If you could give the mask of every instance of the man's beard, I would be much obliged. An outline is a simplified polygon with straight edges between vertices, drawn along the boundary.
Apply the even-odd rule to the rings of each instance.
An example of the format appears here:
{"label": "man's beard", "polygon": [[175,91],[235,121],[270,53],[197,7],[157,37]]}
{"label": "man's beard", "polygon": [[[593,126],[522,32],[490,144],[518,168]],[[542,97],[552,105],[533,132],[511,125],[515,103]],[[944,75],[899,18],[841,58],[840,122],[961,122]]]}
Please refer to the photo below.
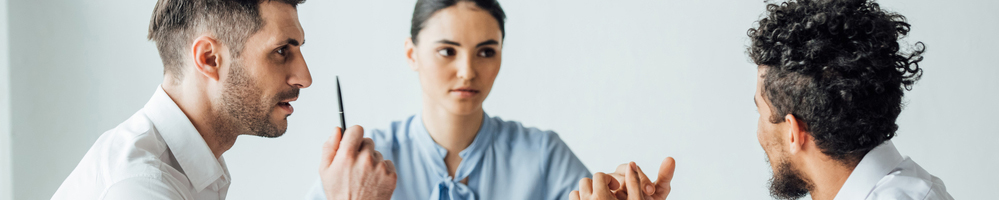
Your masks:
{"label": "man's beard", "polygon": [[260,91],[256,86],[255,80],[248,76],[243,65],[236,60],[230,68],[229,73],[230,77],[223,83],[224,88],[220,96],[220,101],[215,105],[218,118],[215,124],[216,131],[221,131],[219,135],[226,135],[234,140],[235,136],[246,133],[259,136],[273,138],[281,136],[286,131],[286,127],[279,127],[271,121],[271,112],[281,100],[297,97],[299,92],[299,88],[292,88],[277,94],[273,98],[264,98]]}
{"label": "man's beard", "polygon": [[[772,197],[776,199],[785,199],[789,200],[798,199],[804,197],[813,187],[809,182],[804,179],[802,173],[796,169],[785,159],[778,159],[775,170],[769,182],[769,189]],[[767,159],[768,163],[770,162],[769,157]]]}

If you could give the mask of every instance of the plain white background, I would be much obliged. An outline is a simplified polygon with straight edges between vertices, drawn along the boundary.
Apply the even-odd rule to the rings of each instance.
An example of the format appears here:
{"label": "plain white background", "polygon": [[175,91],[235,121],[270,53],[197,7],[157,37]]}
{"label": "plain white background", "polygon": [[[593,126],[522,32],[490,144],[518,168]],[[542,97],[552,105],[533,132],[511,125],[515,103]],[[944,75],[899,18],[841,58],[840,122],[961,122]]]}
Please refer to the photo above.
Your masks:
{"label": "plain white background", "polygon": [[[617,164],[635,160],[646,172],[654,173],[663,157],[674,156],[678,162],[671,199],[769,199],[765,184],[771,173],[755,135],[757,116],[751,97],[755,88],[756,68],[745,55],[746,32],[765,10],[763,1],[593,0],[501,0],[508,16],[502,70],[484,107],[489,114],[557,132],[592,171],[612,171]],[[112,128],[143,106],[162,79],[162,66],[153,43],[146,40],[148,23],[155,1],[115,0],[93,1],[65,0],[3,0],[0,37],[0,127],[0,199],[48,199],[102,132]],[[308,42],[303,49],[314,79],[313,87],[303,90],[286,134],[276,140],[243,135],[225,156],[233,178],[229,199],[299,199],[316,180],[320,145],[338,124],[333,76],[341,76],[348,123],[378,129],[419,111],[420,89],[415,72],[410,71],[403,58],[403,45],[415,1],[371,1],[311,0],[298,9]],[[946,182],[948,191],[957,199],[988,199],[999,184],[999,136],[996,125],[999,120],[999,67],[994,60],[998,54],[999,2],[984,0],[885,0],[882,7],[905,14],[913,25],[909,42],[924,41],[927,47],[924,78],[906,96],[907,105],[898,121],[900,129],[894,141],[900,151]]]}

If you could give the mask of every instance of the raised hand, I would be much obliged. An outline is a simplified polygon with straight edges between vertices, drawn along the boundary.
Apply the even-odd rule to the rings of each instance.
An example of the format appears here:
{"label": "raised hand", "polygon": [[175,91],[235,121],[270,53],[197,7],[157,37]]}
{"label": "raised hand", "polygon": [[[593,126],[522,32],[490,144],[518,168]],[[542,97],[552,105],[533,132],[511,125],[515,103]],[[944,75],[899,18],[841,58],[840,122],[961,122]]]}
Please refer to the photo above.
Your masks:
{"label": "raised hand", "polygon": [[570,200],[615,200],[619,199],[612,190],[618,189],[620,184],[611,176],[600,172],[594,173],[593,179],[588,178],[584,178],[579,181],[579,190],[570,192]]}
{"label": "raised hand", "polygon": [[[633,162],[620,165],[615,173],[608,174],[600,173],[596,173],[592,181],[586,178],[580,181],[580,190],[570,193],[570,199],[589,200],[606,200],[610,199],[623,200],[662,200],[666,199],[671,190],[670,184],[675,170],[675,160],[671,157],[667,157],[661,164],[656,182],[651,182],[638,166]],[[609,178],[614,180],[607,180]],[[598,177],[601,179],[599,182]]]}
{"label": "raised hand", "polygon": [[363,138],[363,128],[359,126],[352,126],[341,136],[342,129],[337,128],[337,133],[333,134],[323,145],[319,170],[324,191],[328,199],[343,199],[386,200],[390,199],[395,188],[397,177],[393,163],[389,160],[383,160],[382,155],[374,149],[374,142],[369,138]]}

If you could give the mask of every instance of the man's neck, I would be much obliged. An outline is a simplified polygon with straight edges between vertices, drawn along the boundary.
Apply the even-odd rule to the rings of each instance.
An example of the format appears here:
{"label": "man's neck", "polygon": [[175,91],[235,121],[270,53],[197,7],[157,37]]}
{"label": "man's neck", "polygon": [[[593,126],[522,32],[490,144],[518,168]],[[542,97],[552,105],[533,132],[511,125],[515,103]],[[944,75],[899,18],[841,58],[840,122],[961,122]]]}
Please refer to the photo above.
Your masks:
{"label": "man's neck", "polygon": [[[834,199],[856,166],[856,164],[851,165],[847,165],[826,155],[822,154],[822,155],[811,156],[812,158],[807,158],[803,168],[803,172],[809,179],[814,186],[809,192],[813,200],[830,200]],[[815,152],[820,154],[820,152]]]}
{"label": "man's neck", "polygon": [[222,154],[233,146],[237,135],[229,134],[233,131],[222,130],[218,124],[220,119],[213,110],[211,100],[205,91],[201,91],[204,87],[192,81],[179,81],[175,82],[166,78],[161,86],[166,93],[177,105],[192,123],[216,158],[220,158]]}

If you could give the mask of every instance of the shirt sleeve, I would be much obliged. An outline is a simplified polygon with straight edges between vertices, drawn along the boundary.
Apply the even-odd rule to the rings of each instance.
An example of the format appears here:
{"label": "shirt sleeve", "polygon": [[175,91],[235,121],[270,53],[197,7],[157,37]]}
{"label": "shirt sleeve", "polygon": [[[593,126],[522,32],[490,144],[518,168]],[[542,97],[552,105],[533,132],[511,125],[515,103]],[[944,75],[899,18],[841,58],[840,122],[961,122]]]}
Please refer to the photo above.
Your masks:
{"label": "shirt sleeve", "polygon": [[317,179],[315,183],[309,190],[304,199],[309,200],[326,200],[326,198],[324,190],[322,184],[321,179]]}
{"label": "shirt sleeve", "polygon": [[544,160],[543,169],[546,173],[546,178],[548,188],[545,200],[568,200],[570,192],[577,189],[579,180],[583,178],[592,176],[588,170],[565,143],[560,138],[556,133],[549,131],[545,131],[548,135],[544,141],[545,149],[543,157]]}
{"label": "shirt sleeve", "polygon": [[932,184],[930,190],[925,198],[925,200],[951,200],[955,199],[946,191],[946,188],[942,180],[935,176],[931,176]]}
{"label": "shirt sleeve", "polygon": [[150,177],[134,177],[130,178],[124,179],[110,185],[99,199],[106,200],[130,200],[134,199],[157,200],[164,200],[187,199],[182,196],[175,187],[172,186],[168,183],[158,179]]}

